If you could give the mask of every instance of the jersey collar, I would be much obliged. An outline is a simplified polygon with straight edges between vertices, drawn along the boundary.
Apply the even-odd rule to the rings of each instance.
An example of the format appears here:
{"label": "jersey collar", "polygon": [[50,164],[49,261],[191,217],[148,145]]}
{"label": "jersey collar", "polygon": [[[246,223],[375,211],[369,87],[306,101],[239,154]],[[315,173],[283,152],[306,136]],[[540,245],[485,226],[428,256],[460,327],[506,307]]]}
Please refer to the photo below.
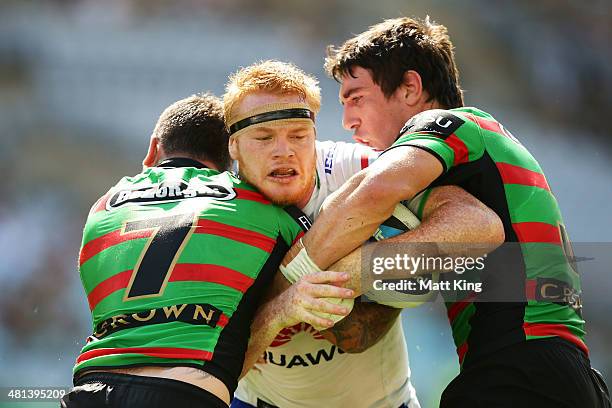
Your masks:
{"label": "jersey collar", "polygon": [[190,158],[176,157],[178,158],[171,158],[162,160],[156,167],[169,168],[194,167],[199,169],[208,168],[198,161]]}

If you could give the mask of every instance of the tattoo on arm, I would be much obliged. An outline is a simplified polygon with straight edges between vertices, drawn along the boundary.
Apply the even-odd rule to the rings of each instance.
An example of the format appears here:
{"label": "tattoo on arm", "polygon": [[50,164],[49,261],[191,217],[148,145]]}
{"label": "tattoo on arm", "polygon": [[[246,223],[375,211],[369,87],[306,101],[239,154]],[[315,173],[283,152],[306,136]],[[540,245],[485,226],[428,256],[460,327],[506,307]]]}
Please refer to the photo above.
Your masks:
{"label": "tattoo on arm", "polygon": [[359,353],[364,351],[378,342],[390,329],[401,312],[401,309],[394,308],[374,303],[367,303],[356,300],[354,307],[350,314],[331,328],[321,332],[326,339],[337,346],[344,351],[350,353]]}

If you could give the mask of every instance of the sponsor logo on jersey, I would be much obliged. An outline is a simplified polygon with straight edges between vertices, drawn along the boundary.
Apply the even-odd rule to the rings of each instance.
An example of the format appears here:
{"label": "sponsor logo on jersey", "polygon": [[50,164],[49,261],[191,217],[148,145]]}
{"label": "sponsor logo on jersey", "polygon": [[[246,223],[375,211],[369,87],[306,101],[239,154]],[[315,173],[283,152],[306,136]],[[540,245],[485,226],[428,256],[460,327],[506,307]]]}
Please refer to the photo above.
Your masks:
{"label": "sponsor logo on jersey", "polygon": [[301,227],[304,232],[308,231],[312,226],[312,222],[308,216],[301,210],[295,206],[288,206],[284,208],[284,209],[295,221],[299,223]]}
{"label": "sponsor logo on jersey", "polygon": [[312,227],[312,223],[308,216],[304,215],[298,217],[298,222],[302,225],[304,230],[308,230]]}
{"label": "sponsor logo on jersey", "polygon": [[309,324],[305,323],[298,323],[298,324],[283,329],[279,332],[274,340],[269,347],[277,347],[283,345],[287,343],[297,334],[303,332],[311,334],[314,339],[319,340],[324,340],[324,337],[315,329]]}
{"label": "sponsor logo on jersey", "polygon": [[327,174],[331,174],[333,168],[335,151],[337,146],[338,145],[334,144],[332,146],[327,152],[324,158],[324,172]]}
{"label": "sponsor logo on jersey", "polygon": [[317,352],[291,355],[283,354],[276,354],[272,351],[268,350],[264,353],[264,359],[267,363],[286,368],[314,366],[324,362],[328,362],[332,360],[337,356],[346,353],[333,344],[328,347],[319,349]]}
{"label": "sponsor logo on jersey", "polygon": [[165,323],[178,321],[195,325],[206,325],[212,327],[216,327],[222,315],[221,310],[209,304],[182,304],[180,305],[173,305],[127,314],[122,314],[111,317],[99,323],[93,336],[95,339],[100,339],[110,334],[120,330],[148,325]]}
{"label": "sponsor logo on jersey", "polygon": [[426,132],[438,135],[442,138],[445,139],[454,133],[465,121],[462,119],[445,110],[435,109],[437,110],[429,110],[415,116],[408,121],[400,131],[398,138],[406,133]]}
{"label": "sponsor logo on jersey", "polygon": [[551,278],[537,278],[535,296],[537,301],[548,302],[552,302],[570,306],[574,310],[579,311],[582,307],[581,297],[579,291],[572,287],[566,282]]}
{"label": "sponsor logo on jersey", "polygon": [[320,364],[321,362],[330,361],[337,355],[346,353],[336,346],[331,344],[314,352],[310,352],[302,354],[283,354],[271,349],[277,347],[282,346],[290,342],[294,336],[300,333],[310,334],[315,340],[326,340],[321,333],[307,323],[299,323],[293,326],[285,328],[281,330],[264,354],[264,360],[268,363],[286,368],[299,367],[306,367]]}
{"label": "sponsor logo on jersey", "polygon": [[113,194],[106,204],[107,210],[115,209],[126,205],[145,204],[152,204],[170,202],[193,198],[211,198],[217,200],[231,200],[237,196],[233,188],[217,184],[204,182],[199,180],[193,180],[188,184],[183,181],[178,183],[154,185],[135,189],[122,189],[115,192]]}

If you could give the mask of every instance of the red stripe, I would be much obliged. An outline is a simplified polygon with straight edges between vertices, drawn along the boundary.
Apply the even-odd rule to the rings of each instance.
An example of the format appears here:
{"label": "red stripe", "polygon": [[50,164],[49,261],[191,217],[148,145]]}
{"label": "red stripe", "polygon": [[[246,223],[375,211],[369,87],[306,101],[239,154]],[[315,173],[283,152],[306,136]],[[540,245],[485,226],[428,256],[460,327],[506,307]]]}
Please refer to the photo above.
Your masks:
{"label": "red stripe", "polygon": [[110,197],[110,193],[106,193],[106,194],[99,198],[97,202],[94,204],[90,210],[90,214],[93,214],[102,211],[106,209],[106,204],[108,200]]}
{"label": "red stripe", "polygon": [[[221,236],[257,247],[269,253],[272,251],[276,243],[274,239],[256,232],[204,219],[200,219],[197,226],[196,233],[204,233]],[[95,255],[104,250],[110,247],[129,240],[141,238],[148,238],[153,231],[151,230],[140,230],[122,234],[120,228],[88,242],[81,250],[79,258],[79,265],[81,265]]]}
{"label": "red stripe", "polygon": [[498,162],[497,166],[503,181],[506,184],[515,184],[538,187],[550,191],[550,188],[543,174],[510,164]]}
{"label": "red stripe", "polygon": [[294,240],[293,239],[292,246],[296,244],[305,234],[303,231],[300,231],[300,232]]}
{"label": "red stripe", "polygon": [[85,244],[81,250],[79,258],[79,265],[81,265],[95,255],[104,250],[110,247],[129,240],[141,238],[148,238],[152,234],[153,230],[139,230],[122,234],[120,229],[110,232],[97,238],[92,240]]}
{"label": "red stripe", "polygon": [[276,244],[276,240],[260,233],[253,231],[213,221],[205,219],[199,219],[197,226],[196,233],[210,234],[227,238],[259,248],[269,253],[271,253]]}
{"label": "red stripe", "polygon": [[246,200],[259,202],[265,204],[271,204],[271,202],[265,198],[260,193],[244,189],[236,188],[234,188],[235,191],[238,199],[242,199]]}
{"label": "red stripe", "polygon": [[468,118],[479,125],[483,129],[491,131],[502,134],[504,133],[499,123],[496,121],[482,118],[475,115],[467,115]]}
{"label": "red stripe", "polygon": [[445,140],[447,144],[451,147],[454,152],[454,159],[453,166],[468,162],[469,158],[468,153],[468,149],[464,142],[460,139],[454,134],[453,134]]}
{"label": "red stripe", "polygon": [[[207,264],[176,264],[171,273],[169,282],[186,281],[196,281],[216,283],[235,289],[243,293],[252,285],[253,279],[234,270],[217,265]],[[127,270],[119,273],[99,283],[88,295],[88,300],[90,307],[92,311],[102,299],[119,290],[126,288],[130,280],[132,274],[132,270]]]}
{"label": "red stripe", "polygon": [[539,222],[523,222],[521,223],[513,223],[513,228],[519,238],[519,242],[526,243],[530,242],[543,243],[551,243],[561,245],[561,239],[560,232],[558,227],[550,224]]}
{"label": "red stripe", "polygon": [[467,342],[465,342],[458,347],[457,348],[457,352],[459,360],[459,362],[461,365],[463,361],[468,350],[468,346]]}
{"label": "red stripe", "polygon": [[127,270],[114,275],[98,284],[87,296],[90,308],[90,311],[94,309],[100,301],[109,295],[117,291],[125,288],[128,284],[133,270]]}
{"label": "red stripe", "polygon": [[527,280],[526,282],[526,286],[525,290],[526,294],[526,299],[529,300],[534,300],[536,299],[536,295],[537,281],[535,280]]}
{"label": "red stripe", "polygon": [[183,348],[149,347],[136,347],[132,348],[104,348],[91,350],[81,354],[77,359],[77,364],[90,359],[98,357],[111,355],[131,353],[144,354],[152,357],[178,359],[191,359],[208,361],[212,359],[212,353],[207,351]]}
{"label": "red stripe", "polygon": [[230,287],[244,293],[253,283],[253,279],[237,271],[222,266],[210,264],[176,264],[169,279],[170,282],[183,281],[198,281],[215,283]]}
{"label": "red stripe", "polygon": [[218,326],[223,328],[224,327],[228,324],[229,320],[227,316],[223,313],[219,318],[217,325]]}
{"label": "red stripe", "polygon": [[464,300],[453,303],[448,309],[447,314],[450,323],[452,324],[456,317],[471,304],[472,304],[477,295],[475,292],[471,292]]}
{"label": "red stripe", "polygon": [[369,165],[369,155],[367,152],[363,152],[361,156],[361,169],[364,169],[368,167]]}
{"label": "red stripe", "polygon": [[526,336],[557,336],[571,342],[577,346],[588,355],[589,351],[585,343],[577,336],[570,331],[568,327],[562,324],[529,323],[525,321],[523,328]]}

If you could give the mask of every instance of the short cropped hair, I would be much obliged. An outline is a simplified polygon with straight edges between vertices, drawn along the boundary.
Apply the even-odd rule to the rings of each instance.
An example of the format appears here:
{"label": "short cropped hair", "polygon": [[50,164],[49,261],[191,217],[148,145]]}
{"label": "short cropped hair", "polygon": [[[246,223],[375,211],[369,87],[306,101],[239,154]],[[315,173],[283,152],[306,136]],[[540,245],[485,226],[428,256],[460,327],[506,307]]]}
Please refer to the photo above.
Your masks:
{"label": "short cropped hair", "polygon": [[153,132],[153,136],[157,137],[166,155],[187,154],[195,158],[211,161],[222,171],[227,170],[230,166],[230,158],[227,146],[228,146],[229,135],[225,126],[222,101],[217,97],[208,93],[194,95],[176,102],[166,108],[160,116]]}
{"label": "short cropped hair", "polygon": [[388,99],[402,83],[404,73],[410,69],[420,73],[424,89],[429,93],[430,101],[435,100],[444,108],[449,109],[463,106],[463,93],[459,84],[459,75],[454,58],[453,46],[445,26],[430,21],[429,16],[424,20],[403,17],[384,21],[371,27],[366,31],[348,40],[340,48],[328,47],[325,65],[326,72],[340,83],[343,75],[352,75],[352,69],[357,66],[370,70],[374,82],[379,86]]}
{"label": "short cropped hair", "polygon": [[231,118],[236,105],[241,102],[246,95],[261,91],[279,94],[279,95],[294,94],[301,96],[315,114],[319,111],[321,103],[320,89],[317,81],[313,76],[309,75],[291,63],[272,60],[265,60],[243,68],[230,76],[226,85],[226,91],[223,98],[226,122]]}

